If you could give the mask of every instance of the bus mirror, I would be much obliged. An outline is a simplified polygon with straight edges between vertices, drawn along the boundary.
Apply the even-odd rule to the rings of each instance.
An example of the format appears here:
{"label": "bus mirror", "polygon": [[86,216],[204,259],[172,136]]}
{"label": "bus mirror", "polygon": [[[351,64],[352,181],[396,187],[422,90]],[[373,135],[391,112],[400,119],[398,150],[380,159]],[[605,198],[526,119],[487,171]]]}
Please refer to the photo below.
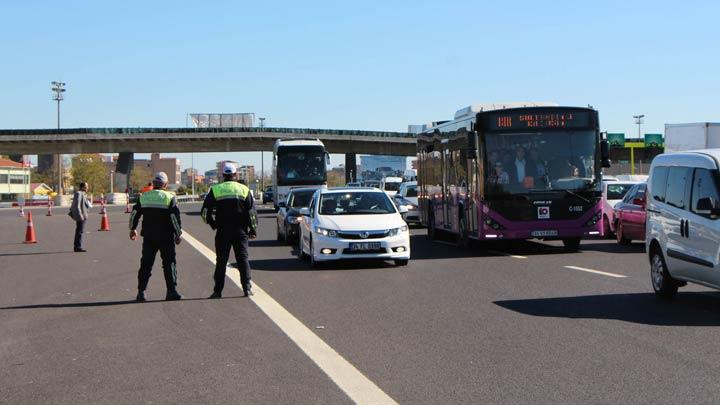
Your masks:
{"label": "bus mirror", "polygon": [[467,133],[467,143],[468,151],[467,155],[468,159],[476,159],[477,157],[477,133],[473,131]]}
{"label": "bus mirror", "polygon": [[326,165],[330,165],[331,161],[330,160],[330,154],[327,152],[325,152],[325,155]]}
{"label": "bus mirror", "polygon": [[601,164],[603,168],[607,168],[611,167],[611,163],[609,153],[609,145],[607,140],[602,140],[600,145],[601,147]]}

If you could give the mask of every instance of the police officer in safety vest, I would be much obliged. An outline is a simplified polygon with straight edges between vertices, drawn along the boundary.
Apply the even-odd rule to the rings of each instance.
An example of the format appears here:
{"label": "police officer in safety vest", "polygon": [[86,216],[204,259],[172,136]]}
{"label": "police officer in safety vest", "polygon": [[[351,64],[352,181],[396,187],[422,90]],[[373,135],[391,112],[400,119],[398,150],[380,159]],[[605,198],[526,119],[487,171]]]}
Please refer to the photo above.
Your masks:
{"label": "police officer in safety vest", "polygon": [[182,233],[180,215],[175,196],[166,190],[168,178],[165,172],[157,172],[152,182],[153,189],[142,194],[132,210],[129,223],[131,240],[137,239],[137,228],[140,218],[143,217],[141,236],[143,236],[142,256],[138,276],[138,292],[136,301],[143,303],[146,299],[145,293],[157,252],[160,251],[166,286],[166,300],[178,300],[182,298],[176,289],[177,281],[175,245],[180,243]]}
{"label": "police officer in safety vest", "polygon": [[232,246],[240,273],[243,292],[246,297],[252,295],[250,267],[248,257],[248,239],[256,239],[257,219],[255,211],[253,198],[248,187],[237,181],[237,169],[233,163],[225,162],[222,168],[224,182],[212,186],[205,199],[201,212],[202,218],[213,230],[217,230],[215,238],[216,258],[216,263],[214,275],[214,293],[208,298],[221,298],[225,280],[226,268]]}

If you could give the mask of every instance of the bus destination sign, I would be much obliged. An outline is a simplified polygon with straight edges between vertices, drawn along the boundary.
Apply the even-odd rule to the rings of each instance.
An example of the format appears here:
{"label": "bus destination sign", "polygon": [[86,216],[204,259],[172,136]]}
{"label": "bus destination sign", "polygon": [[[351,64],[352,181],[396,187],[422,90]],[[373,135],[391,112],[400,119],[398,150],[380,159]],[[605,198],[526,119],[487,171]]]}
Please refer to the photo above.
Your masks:
{"label": "bus destination sign", "polygon": [[500,112],[486,115],[486,129],[490,131],[537,129],[562,129],[585,128],[591,126],[590,113],[585,111],[569,111],[541,112],[520,111],[516,112]]}

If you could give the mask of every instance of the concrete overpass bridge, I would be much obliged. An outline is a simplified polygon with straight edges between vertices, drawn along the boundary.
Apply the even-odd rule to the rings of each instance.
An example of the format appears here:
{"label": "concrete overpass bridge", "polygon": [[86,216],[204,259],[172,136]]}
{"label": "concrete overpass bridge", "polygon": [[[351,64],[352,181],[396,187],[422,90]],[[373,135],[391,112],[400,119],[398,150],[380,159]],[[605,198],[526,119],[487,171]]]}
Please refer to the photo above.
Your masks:
{"label": "concrete overpass bridge", "polygon": [[135,152],[140,153],[163,152],[213,152],[270,151],[276,139],[312,137],[323,141],[329,153],[412,156],[416,154],[416,136],[410,133],[345,130],[287,128],[96,128],[58,129],[22,129],[0,130],[0,154],[63,154]]}

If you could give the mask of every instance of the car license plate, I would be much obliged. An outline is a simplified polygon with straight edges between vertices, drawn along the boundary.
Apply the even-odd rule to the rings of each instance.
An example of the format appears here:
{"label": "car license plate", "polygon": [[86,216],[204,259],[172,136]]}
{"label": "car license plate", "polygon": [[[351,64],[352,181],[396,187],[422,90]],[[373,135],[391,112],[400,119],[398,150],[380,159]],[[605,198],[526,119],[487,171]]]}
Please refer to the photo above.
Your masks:
{"label": "car license plate", "polygon": [[382,243],[378,242],[358,242],[356,243],[350,243],[349,248],[350,246],[350,250],[357,251],[375,250],[380,249]]}
{"label": "car license plate", "polygon": [[559,235],[557,230],[537,230],[531,232],[531,236],[536,237],[542,237],[555,236]]}

